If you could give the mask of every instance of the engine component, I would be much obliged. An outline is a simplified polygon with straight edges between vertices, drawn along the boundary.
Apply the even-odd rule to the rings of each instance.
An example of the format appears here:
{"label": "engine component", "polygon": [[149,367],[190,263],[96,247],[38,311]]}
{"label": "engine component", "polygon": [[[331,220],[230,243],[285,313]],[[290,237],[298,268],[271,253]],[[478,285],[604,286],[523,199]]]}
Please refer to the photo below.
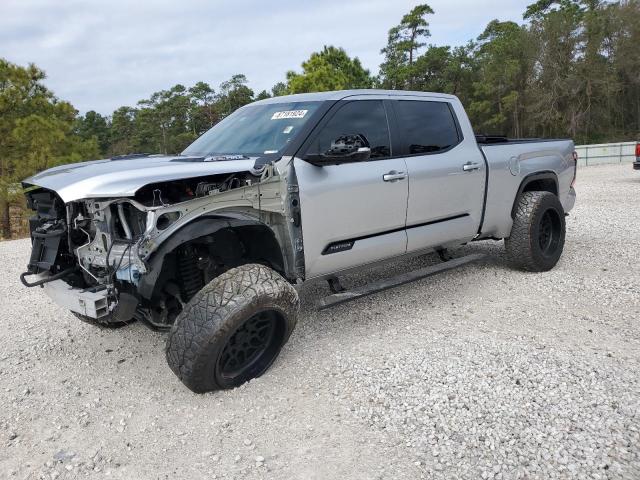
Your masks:
{"label": "engine component", "polygon": [[119,202],[118,207],[118,209],[119,219],[123,229],[124,233],[126,239],[131,240],[132,238],[131,230],[126,219],[124,212],[123,204]]}
{"label": "engine component", "polygon": [[31,273],[38,273],[44,271],[50,271],[51,273],[56,261],[61,241],[66,235],[67,229],[63,220],[49,220],[34,230],[31,235],[33,242],[33,246],[30,259],[27,270]]}

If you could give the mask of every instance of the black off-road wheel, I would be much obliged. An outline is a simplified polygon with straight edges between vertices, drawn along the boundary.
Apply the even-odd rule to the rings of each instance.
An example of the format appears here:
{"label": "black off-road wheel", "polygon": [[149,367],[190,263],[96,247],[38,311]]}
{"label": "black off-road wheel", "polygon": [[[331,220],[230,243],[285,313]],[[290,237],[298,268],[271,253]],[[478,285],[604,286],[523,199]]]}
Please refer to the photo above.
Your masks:
{"label": "black off-road wheel", "polygon": [[71,311],[70,313],[83,322],[100,328],[107,329],[115,329],[124,327],[135,321],[135,319],[128,321],[117,321],[112,319],[111,316],[107,316],[96,319],[87,316]]}
{"label": "black off-road wheel", "polygon": [[248,264],[227,271],[210,282],[191,299],[178,316],[168,335],[166,350],[167,362],[173,371],[188,388],[197,393],[233,388],[261,375],[269,368],[290,336],[297,322],[299,303],[297,292],[285,279],[272,269],[260,264]]}
{"label": "black off-road wheel", "polygon": [[566,226],[564,210],[557,196],[550,192],[538,191],[524,192],[518,200],[515,213],[514,221],[510,237],[505,240],[505,246],[510,262],[516,267],[527,271],[538,272],[551,270],[558,262],[562,254],[565,241]]}

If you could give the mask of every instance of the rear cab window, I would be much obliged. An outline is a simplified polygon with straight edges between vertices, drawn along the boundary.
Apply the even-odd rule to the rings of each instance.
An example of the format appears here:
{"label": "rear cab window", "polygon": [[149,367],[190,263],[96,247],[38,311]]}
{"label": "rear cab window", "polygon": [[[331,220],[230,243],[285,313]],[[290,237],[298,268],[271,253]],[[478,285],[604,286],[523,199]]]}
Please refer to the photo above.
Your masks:
{"label": "rear cab window", "polygon": [[448,102],[408,100],[392,100],[393,105],[396,115],[400,135],[402,155],[410,156],[442,153],[449,150],[461,142],[461,136],[453,113]]}

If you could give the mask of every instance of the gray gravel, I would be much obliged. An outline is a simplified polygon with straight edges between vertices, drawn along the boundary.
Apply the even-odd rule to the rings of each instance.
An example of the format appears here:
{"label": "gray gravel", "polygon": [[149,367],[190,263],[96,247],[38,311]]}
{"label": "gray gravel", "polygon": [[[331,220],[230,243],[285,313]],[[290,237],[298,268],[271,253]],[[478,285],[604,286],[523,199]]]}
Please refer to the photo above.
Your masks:
{"label": "gray gravel", "polygon": [[[80,322],[49,302],[38,289],[26,290],[16,280],[27,259],[28,241],[0,242],[0,325],[0,478],[172,478],[319,478],[550,479],[555,478],[640,479],[640,285],[638,201],[640,197],[640,174],[625,166],[588,167],[579,171],[577,207],[569,218],[566,252],[557,268],[541,275],[512,271],[506,264],[501,243],[483,242],[460,248],[456,253],[489,252],[486,261],[318,313],[311,305],[327,292],[325,285],[308,285],[302,289],[303,313],[297,330],[268,374],[236,390],[198,396],[185,389],[166,366],[163,353],[164,337],[138,324],[116,331],[98,330]],[[427,256],[345,279],[349,286],[386,274],[436,262]]]}

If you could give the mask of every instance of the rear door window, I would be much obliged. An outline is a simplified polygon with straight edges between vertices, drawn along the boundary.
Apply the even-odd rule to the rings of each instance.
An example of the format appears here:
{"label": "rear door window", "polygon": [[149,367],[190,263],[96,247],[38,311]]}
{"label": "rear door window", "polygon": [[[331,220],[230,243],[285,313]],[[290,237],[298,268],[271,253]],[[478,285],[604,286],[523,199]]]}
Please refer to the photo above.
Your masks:
{"label": "rear door window", "polygon": [[448,150],[459,143],[461,139],[458,133],[458,129],[452,112],[448,103],[444,102],[397,100],[394,104],[402,140],[402,150],[404,155],[419,155],[439,153]]}

